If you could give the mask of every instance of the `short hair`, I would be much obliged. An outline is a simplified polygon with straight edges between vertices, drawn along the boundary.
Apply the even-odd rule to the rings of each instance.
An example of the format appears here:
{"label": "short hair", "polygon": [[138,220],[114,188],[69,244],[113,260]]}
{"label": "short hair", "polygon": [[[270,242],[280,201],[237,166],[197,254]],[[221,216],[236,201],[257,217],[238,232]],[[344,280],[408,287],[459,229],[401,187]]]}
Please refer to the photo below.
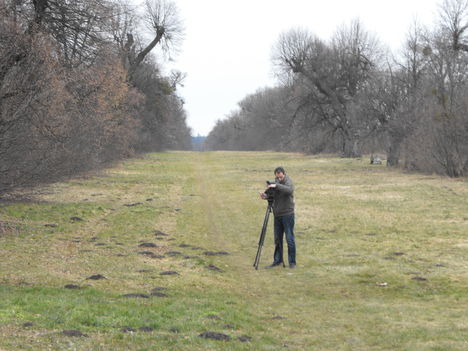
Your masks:
{"label": "short hair", "polygon": [[276,168],[275,168],[274,172],[275,176],[277,173],[281,173],[286,174],[286,173],[283,167],[278,167]]}

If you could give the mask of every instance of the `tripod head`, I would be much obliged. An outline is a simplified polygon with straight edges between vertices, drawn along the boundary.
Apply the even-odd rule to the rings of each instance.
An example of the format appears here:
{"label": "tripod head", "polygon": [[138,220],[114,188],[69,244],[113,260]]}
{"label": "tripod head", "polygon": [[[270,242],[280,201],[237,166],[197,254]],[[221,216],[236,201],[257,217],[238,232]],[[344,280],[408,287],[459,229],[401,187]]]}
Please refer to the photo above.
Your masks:
{"label": "tripod head", "polygon": [[[274,196],[276,189],[274,188],[270,188],[268,186],[264,193],[267,195],[266,200],[270,203],[272,203],[274,200]],[[268,180],[266,182],[267,186],[273,184],[277,183],[276,182],[272,182]]]}

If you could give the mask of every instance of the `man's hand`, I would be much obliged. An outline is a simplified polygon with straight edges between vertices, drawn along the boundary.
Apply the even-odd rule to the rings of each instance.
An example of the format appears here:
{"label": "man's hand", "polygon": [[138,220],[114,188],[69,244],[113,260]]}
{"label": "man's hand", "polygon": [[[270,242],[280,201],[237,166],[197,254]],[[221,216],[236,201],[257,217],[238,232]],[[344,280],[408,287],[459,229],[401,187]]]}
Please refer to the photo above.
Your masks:
{"label": "man's hand", "polygon": [[268,188],[276,188],[276,184],[270,184],[269,183]]}
{"label": "man's hand", "polygon": [[260,197],[261,199],[266,200],[267,199],[267,195],[264,193],[260,193]]}

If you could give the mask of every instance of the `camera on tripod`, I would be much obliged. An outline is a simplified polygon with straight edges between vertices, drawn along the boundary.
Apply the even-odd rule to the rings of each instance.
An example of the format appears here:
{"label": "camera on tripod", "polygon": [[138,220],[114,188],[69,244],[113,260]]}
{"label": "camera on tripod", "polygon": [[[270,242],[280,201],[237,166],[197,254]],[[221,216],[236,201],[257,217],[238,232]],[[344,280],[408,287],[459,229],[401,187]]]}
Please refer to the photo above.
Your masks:
{"label": "camera on tripod", "polygon": [[[265,193],[267,197],[266,199],[269,201],[273,201],[274,199],[274,194],[276,189],[275,188],[271,188],[267,187],[267,188],[264,193]],[[276,182],[275,181],[271,181],[267,180],[266,182],[267,186],[271,185],[272,184],[276,184]]]}

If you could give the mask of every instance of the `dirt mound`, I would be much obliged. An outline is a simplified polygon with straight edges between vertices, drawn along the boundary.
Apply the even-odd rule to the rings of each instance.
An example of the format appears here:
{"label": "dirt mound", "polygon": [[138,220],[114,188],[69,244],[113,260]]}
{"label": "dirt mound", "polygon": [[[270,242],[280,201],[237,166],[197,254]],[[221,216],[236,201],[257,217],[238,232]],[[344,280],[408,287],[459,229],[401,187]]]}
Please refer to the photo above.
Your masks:
{"label": "dirt mound", "polygon": [[123,297],[130,298],[145,298],[147,299],[151,296],[145,294],[139,293],[127,293],[129,294],[124,294]]}
{"label": "dirt mound", "polygon": [[204,255],[209,256],[228,255],[229,255],[229,253],[225,251],[206,251],[205,250]]}
{"label": "dirt mound", "polygon": [[73,284],[68,284],[64,286],[65,289],[76,290],[80,289],[81,287],[77,285]]}
{"label": "dirt mound", "polygon": [[252,339],[252,337],[245,335],[241,336],[240,335],[237,339],[242,342],[250,342]]}
{"label": "dirt mound", "polygon": [[179,275],[179,273],[174,271],[163,271],[165,272],[161,272],[160,275]]}
{"label": "dirt mound", "polygon": [[220,272],[220,273],[224,272],[223,270],[216,266],[212,264],[211,264],[206,267],[206,268],[213,271]]}
{"label": "dirt mound", "polygon": [[155,230],[154,233],[154,235],[158,237],[159,236],[168,236],[170,235],[159,230]]}
{"label": "dirt mound", "polygon": [[88,337],[88,335],[82,333],[81,331],[77,330],[66,330],[62,331],[62,334],[66,336],[73,337]]}
{"label": "dirt mound", "polygon": [[223,341],[227,341],[231,340],[231,337],[228,335],[222,333],[209,331],[207,331],[202,333],[198,336],[200,337],[208,339],[218,340]]}
{"label": "dirt mound", "polygon": [[156,244],[152,243],[142,243],[137,246],[141,247],[152,248],[156,248],[157,246]]}

